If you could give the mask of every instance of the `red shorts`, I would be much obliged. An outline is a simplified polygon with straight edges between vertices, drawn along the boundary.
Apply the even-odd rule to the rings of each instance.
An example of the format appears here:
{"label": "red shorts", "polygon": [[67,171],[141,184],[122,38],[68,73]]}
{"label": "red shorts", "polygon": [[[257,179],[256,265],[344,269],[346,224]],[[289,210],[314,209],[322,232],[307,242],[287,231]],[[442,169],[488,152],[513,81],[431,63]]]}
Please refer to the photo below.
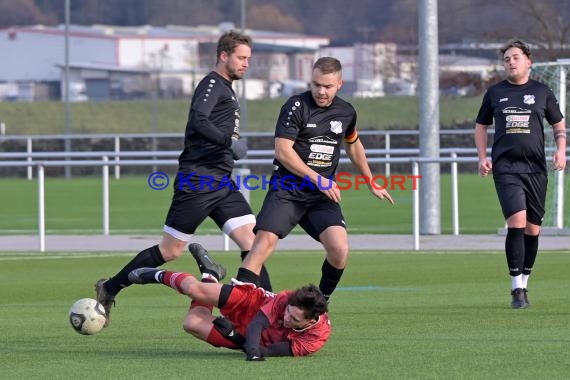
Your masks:
{"label": "red shorts", "polygon": [[242,284],[238,285],[234,285],[226,304],[220,310],[222,315],[232,322],[236,331],[245,336],[247,327],[252,320],[259,311],[262,305],[276,296],[272,293],[267,291],[262,288],[257,288],[250,284]]}

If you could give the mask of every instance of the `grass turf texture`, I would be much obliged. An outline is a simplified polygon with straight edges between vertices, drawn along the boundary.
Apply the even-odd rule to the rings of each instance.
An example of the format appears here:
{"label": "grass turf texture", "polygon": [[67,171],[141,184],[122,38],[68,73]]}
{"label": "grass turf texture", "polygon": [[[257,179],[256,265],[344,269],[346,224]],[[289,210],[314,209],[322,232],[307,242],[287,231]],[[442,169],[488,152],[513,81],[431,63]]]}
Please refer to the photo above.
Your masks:
{"label": "grass turf texture", "polygon": [[[46,182],[46,231],[51,234],[72,233],[102,233],[102,180],[98,178],[75,178],[71,180],[48,178]],[[110,229],[112,234],[129,233],[139,233],[160,234],[171,200],[172,188],[157,192],[149,188],[146,177],[125,176],[118,180],[110,179]],[[365,185],[342,192],[342,208],[351,233],[395,233],[410,234],[412,230],[412,199],[411,180],[406,190],[389,190],[397,203],[393,206],[372,196]],[[504,224],[491,178],[483,179],[475,175],[461,175],[459,187],[460,207],[460,233],[495,233]],[[23,233],[34,234],[37,230],[37,180],[29,181],[22,179],[0,179],[0,206],[3,216],[0,220],[0,233],[6,234]],[[442,229],[444,233],[451,233],[451,214],[450,177],[442,174]],[[253,212],[257,214],[266,194],[265,190],[250,191]],[[208,218],[197,233],[219,233],[218,227]]]}
{"label": "grass turf texture", "polygon": [[[100,277],[116,272],[133,255],[0,253],[0,310],[2,337],[0,348],[0,366],[4,378],[40,379],[51,378],[196,378],[205,377],[263,379],[331,379],[475,378],[504,379],[567,378],[569,369],[566,350],[570,342],[567,301],[567,271],[570,255],[560,252],[542,252],[538,258],[535,273],[529,283],[531,308],[526,310],[510,310],[509,283],[504,255],[499,253],[399,253],[353,252],[339,289],[333,296],[329,310],[334,330],[328,344],[315,356],[304,358],[271,358],[262,363],[246,363],[242,353],[211,347],[183,332],[181,326],[189,300],[170,289],[160,285],[132,286],[119,295],[110,327],[93,336],[82,336],[73,331],[67,319],[68,310],[76,299],[94,296],[93,283]],[[269,268],[275,288],[294,288],[309,282],[318,282],[323,257],[321,252],[278,252],[269,260]],[[230,274],[235,273],[238,263],[237,253],[214,253],[215,258],[226,265]],[[195,271],[195,263],[187,255],[165,266],[176,270]]]}
{"label": "grass turf texture", "polygon": [[[46,229],[48,234],[102,234],[102,178],[76,178],[70,180],[47,177],[45,190],[46,208]],[[124,176],[119,180],[110,179],[110,230],[112,234],[133,233],[160,234],[171,201],[172,187],[162,191],[156,191],[149,188],[146,177]],[[351,233],[377,234],[381,233],[412,234],[412,190],[389,190],[397,203],[393,206],[372,196],[364,185],[358,190],[354,189],[342,191],[342,208]],[[459,216],[460,234],[481,233],[496,233],[504,224],[491,177],[483,178],[476,175],[463,174],[459,180]],[[37,180],[29,181],[22,179],[0,179],[0,209],[2,213],[0,220],[0,234],[35,234],[37,230]],[[450,176],[443,174],[441,178],[441,212],[443,233],[452,233]],[[257,214],[267,191],[257,190],[250,192],[253,211]],[[206,234],[219,233],[218,227],[208,218],[196,233]],[[545,220],[545,226],[552,218],[552,206],[547,202]],[[570,192],[566,192],[566,204],[570,204]],[[549,191],[554,190],[551,184]]]}

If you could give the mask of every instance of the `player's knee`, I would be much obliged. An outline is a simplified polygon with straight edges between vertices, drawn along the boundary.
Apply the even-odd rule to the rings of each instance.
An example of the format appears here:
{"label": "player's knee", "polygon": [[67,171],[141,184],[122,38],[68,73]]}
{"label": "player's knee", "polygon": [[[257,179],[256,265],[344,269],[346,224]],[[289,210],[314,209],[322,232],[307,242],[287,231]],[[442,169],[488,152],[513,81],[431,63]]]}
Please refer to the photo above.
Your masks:
{"label": "player's knee", "polygon": [[195,317],[190,314],[186,318],[183,323],[183,330],[187,333],[191,334],[195,336],[197,335],[201,319]]}
{"label": "player's knee", "polygon": [[336,246],[327,248],[327,261],[332,265],[337,268],[344,268],[347,262],[349,251],[348,246]]}
{"label": "player's knee", "polygon": [[172,245],[162,246],[160,247],[161,253],[163,257],[166,262],[174,260],[182,255],[184,251],[186,242],[183,244]]}

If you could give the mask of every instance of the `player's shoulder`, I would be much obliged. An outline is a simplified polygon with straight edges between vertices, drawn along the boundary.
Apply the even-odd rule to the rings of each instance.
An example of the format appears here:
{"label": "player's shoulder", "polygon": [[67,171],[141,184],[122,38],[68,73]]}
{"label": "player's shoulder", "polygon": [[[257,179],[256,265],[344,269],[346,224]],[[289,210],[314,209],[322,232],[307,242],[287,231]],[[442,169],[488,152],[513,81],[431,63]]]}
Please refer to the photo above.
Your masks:
{"label": "player's shoulder", "polygon": [[544,83],[534,79],[529,79],[529,85],[531,88],[538,89],[542,91],[544,91],[551,92],[552,90],[548,85]]}
{"label": "player's shoulder", "polygon": [[336,96],[333,104],[337,107],[343,108],[350,112],[356,113],[356,111],[354,107],[351,103],[344,99],[338,96]]}
{"label": "player's shoulder", "polygon": [[290,96],[286,102],[285,105],[291,107],[310,106],[311,102],[310,103],[311,97],[310,91],[306,91],[301,93]]}
{"label": "player's shoulder", "polygon": [[207,88],[211,91],[220,88],[225,88],[229,86],[231,87],[231,83],[226,79],[216,72],[212,71],[206,75],[199,83],[198,87]]}

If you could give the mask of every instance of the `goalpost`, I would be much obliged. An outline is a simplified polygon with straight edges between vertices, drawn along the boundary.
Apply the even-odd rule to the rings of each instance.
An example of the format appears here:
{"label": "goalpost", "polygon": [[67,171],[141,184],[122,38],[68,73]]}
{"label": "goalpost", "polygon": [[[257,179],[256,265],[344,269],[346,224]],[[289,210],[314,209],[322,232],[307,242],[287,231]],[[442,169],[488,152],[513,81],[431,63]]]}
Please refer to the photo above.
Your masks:
{"label": "goalpost", "polygon": [[[552,128],[545,128],[545,147],[547,158],[548,168],[548,188],[545,208],[546,212],[543,223],[543,227],[557,230],[561,230],[570,226],[570,218],[565,217],[565,209],[564,200],[570,186],[570,181],[563,171],[556,171],[552,170],[551,161],[552,154],[556,146],[554,141]],[[559,102],[560,108],[565,118],[568,128],[568,107],[567,100],[570,87],[568,71],[570,71],[570,59],[560,59],[554,62],[538,63],[533,63],[531,74],[532,78],[540,81],[550,87],[556,96]]]}

